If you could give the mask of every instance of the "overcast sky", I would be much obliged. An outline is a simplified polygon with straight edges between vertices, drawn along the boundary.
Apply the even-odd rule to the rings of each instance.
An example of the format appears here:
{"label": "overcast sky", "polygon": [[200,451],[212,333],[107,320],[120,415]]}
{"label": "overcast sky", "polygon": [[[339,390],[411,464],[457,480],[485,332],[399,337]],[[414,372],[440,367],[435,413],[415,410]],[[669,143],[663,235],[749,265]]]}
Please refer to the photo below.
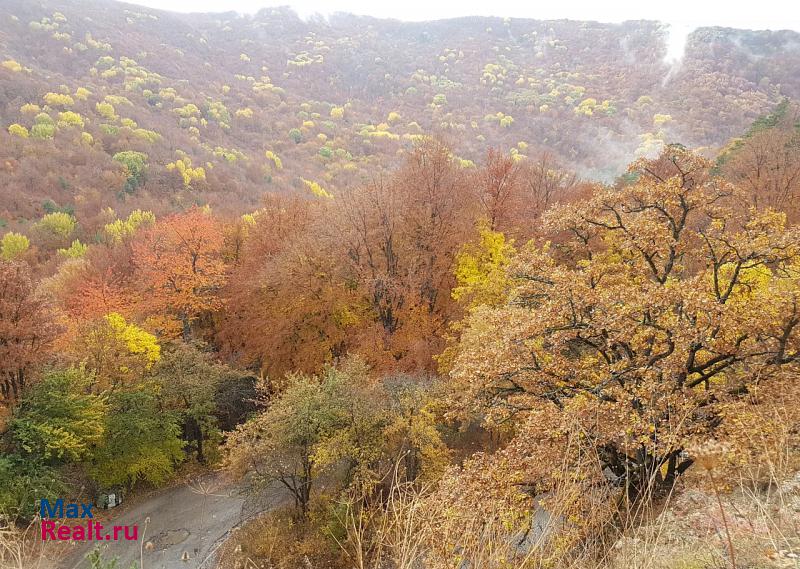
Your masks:
{"label": "overcast sky", "polygon": [[400,0],[133,0],[132,3],[163,9],[184,12],[201,12],[234,10],[245,13],[253,13],[264,7],[289,5],[302,16],[318,13],[325,15],[339,11],[379,17],[388,17],[406,20],[426,20],[460,16],[478,15],[508,17],[524,17],[542,19],[572,19],[617,22],[632,19],[650,19],[691,27],[715,25],[754,29],[792,29],[800,31],[800,4],[795,0],[670,0],[668,2],[649,0]]}

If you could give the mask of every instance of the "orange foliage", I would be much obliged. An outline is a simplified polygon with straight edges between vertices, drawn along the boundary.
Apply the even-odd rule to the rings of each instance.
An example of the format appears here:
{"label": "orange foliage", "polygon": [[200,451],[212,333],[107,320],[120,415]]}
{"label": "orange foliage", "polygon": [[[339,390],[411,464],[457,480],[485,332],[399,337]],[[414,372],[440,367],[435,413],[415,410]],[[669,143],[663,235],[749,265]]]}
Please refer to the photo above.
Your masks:
{"label": "orange foliage", "polygon": [[152,323],[167,335],[181,335],[188,340],[191,335],[191,325],[200,318],[222,307],[219,291],[226,281],[226,267],[223,261],[223,233],[219,222],[208,212],[195,207],[184,213],[166,217],[144,232],[133,243],[133,260],[142,296],[140,310],[151,318]]}

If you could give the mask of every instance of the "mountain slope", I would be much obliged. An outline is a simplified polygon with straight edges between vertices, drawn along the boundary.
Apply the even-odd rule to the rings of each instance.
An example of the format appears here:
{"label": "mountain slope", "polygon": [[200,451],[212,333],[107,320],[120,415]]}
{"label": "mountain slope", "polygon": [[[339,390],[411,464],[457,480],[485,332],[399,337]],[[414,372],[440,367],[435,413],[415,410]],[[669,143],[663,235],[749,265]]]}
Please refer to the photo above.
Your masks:
{"label": "mountain slope", "polygon": [[[103,0],[7,0],[0,15],[0,139],[0,217],[10,228],[23,229],[50,208],[72,211],[89,233],[109,218],[106,206],[124,214],[137,206],[160,211],[206,202],[222,211],[240,212],[257,206],[262,192],[320,184],[333,193],[394,165],[396,154],[424,133],[444,136],[465,163],[481,161],[490,146],[524,156],[548,148],[586,176],[610,179],[637,153],[653,153],[667,141],[718,148],[783,98],[800,96],[800,35],[793,32],[754,32],[716,28],[699,29],[690,36],[682,62],[666,64],[666,30],[660,23],[641,21],[619,24],[486,18],[466,18],[424,23],[407,23],[346,15],[303,21],[288,9],[267,9],[249,18],[230,13],[181,15]],[[136,180],[124,165],[130,151],[143,153],[143,170]]]}

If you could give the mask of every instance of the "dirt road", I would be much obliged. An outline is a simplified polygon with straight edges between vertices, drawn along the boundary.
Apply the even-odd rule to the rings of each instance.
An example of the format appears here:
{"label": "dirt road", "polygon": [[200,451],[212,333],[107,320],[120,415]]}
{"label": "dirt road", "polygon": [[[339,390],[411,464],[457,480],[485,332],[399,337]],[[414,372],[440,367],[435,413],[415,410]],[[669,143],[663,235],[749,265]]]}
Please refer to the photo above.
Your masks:
{"label": "dirt road", "polygon": [[[109,525],[138,525],[139,541],[111,541],[102,543],[101,550],[107,557],[117,556],[119,560],[118,569],[129,569],[133,562],[135,569],[213,569],[213,558],[217,548],[231,529],[258,510],[268,508],[271,504],[264,504],[256,510],[242,493],[239,486],[228,483],[219,475],[211,474],[193,482],[163,490],[124,510],[104,524],[108,529]],[[85,569],[89,566],[84,557],[91,551],[94,543],[79,544],[59,565],[60,569]]]}

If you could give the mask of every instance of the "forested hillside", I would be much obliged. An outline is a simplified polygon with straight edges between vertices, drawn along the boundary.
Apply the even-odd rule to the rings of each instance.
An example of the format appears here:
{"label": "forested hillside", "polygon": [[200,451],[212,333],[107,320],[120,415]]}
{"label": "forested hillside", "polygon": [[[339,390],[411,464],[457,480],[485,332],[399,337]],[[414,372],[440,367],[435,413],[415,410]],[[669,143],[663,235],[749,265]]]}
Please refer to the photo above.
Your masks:
{"label": "forested hillside", "polygon": [[[800,509],[800,155],[800,35],[703,27],[690,34],[682,60],[665,62],[667,31],[661,24],[471,18],[414,24],[343,15],[305,21],[284,8],[242,17],[232,13],[180,15],[111,2],[5,0],[0,9],[0,568],[27,569],[36,542],[25,531],[41,498],[91,499],[111,488],[136,493],[168,484],[183,473],[220,467],[247,488],[254,503],[280,489],[282,505],[249,520],[220,551],[220,567],[426,568],[788,567],[800,549],[797,514]],[[140,543],[141,567],[154,546]]]}
{"label": "forested hillside", "polygon": [[332,191],[371,177],[377,169],[393,165],[396,155],[421,136],[434,133],[446,137],[466,168],[480,162],[490,146],[525,157],[547,149],[583,176],[611,180],[637,154],[653,156],[666,141],[717,148],[785,97],[800,96],[798,35],[793,32],[752,32],[724,29],[698,29],[689,37],[682,61],[665,63],[667,30],[659,23],[639,21],[617,25],[586,22],[472,18],[426,23],[404,23],[344,15],[304,22],[287,9],[267,9],[250,18],[234,14],[180,15],[112,2],[51,2],[8,0],[0,12],[0,118],[3,153],[1,217],[12,228],[25,227],[46,213],[44,202],[75,212],[88,239],[105,221],[104,207],[125,215],[135,207],[164,212],[196,203],[239,214],[257,207],[264,192],[304,188],[306,179]]}

